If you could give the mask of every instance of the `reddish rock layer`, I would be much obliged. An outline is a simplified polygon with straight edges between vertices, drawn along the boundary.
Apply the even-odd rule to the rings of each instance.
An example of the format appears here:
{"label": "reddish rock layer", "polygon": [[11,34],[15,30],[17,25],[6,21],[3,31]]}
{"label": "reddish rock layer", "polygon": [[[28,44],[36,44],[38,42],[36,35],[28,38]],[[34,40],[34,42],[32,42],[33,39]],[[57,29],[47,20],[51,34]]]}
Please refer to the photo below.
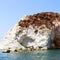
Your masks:
{"label": "reddish rock layer", "polygon": [[56,29],[55,36],[54,40],[55,48],[60,48],[60,27],[59,25]]}
{"label": "reddish rock layer", "polygon": [[44,24],[45,24],[48,29],[49,27],[49,29],[53,27],[54,25],[52,22],[57,19],[60,18],[60,15],[58,13],[48,12],[41,12],[43,13],[39,13],[32,15],[28,16],[28,20],[20,20],[19,25],[19,26],[24,27],[28,27],[30,25],[40,26]]}

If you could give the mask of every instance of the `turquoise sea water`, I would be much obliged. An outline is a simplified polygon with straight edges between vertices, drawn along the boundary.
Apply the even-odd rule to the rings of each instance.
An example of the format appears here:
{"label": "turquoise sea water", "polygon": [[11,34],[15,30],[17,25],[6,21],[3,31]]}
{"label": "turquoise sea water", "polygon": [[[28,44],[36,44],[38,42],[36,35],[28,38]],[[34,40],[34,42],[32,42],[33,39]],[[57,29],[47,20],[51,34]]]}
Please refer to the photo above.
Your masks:
{"label": "turquoise sea water", "polygon": [[2,51],[0,51],[0,60],[60,60],[60,49],[54,49],[52,50],[42,50],[30,51],[25,51],[14,53],[15,52],[7,53],[2,53]]}

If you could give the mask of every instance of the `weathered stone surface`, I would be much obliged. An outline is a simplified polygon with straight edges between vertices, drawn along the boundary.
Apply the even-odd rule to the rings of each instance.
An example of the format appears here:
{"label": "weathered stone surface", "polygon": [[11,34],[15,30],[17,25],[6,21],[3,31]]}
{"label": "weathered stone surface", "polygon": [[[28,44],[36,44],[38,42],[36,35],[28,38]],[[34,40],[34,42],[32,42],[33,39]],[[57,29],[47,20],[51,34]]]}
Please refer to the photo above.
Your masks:
{"label": "weathered stone surface", "polygon": [[[33,15],[27,16],[26,16],[26,17],[23,21],[22,19],[19,23],[19,26],[24,27],[31,25],[38,26],[40,26],[44,24],[44,26],[45,24],[47,28],[51,28],[56,25],[52,22],[57,19],[58,20],[59,19],[60,21],[60,15],[58,13],[48,12],[41,12],[43,13],[38,13]],[[27,18],[28,16],[28,20],[25,19]]]}
{"label": "weathered stone surface", "polygon": [[59,25],[56,29],[54,40],[55,48],[60,48],[60,27]]}
{"label": "weathered stone surface", "polygon": [[31,49],[29,50],[38,49],[41,47],[41,49],[44,49],[45,47],[45,49],[53,47],[54,48],[60,48],[60,14],[51,12],[43,12],[41,13],[36,13],[38,14],[24,16],[24,17],[20,19],[20,21],[16,24],[7,32],[6,36],[5,36],[0,44],[0,49],[7,50],[10,48],[10,50],[15,51],[16,50],[17,51],[22,49],[23,50],[29,48]]}

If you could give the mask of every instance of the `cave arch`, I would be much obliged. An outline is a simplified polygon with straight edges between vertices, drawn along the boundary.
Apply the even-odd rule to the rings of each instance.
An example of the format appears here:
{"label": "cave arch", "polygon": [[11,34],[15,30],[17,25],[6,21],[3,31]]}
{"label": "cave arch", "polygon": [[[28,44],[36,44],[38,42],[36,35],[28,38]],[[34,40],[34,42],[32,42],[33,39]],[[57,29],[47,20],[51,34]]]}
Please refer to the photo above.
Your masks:
{"label": "cave arch", "polygon": [[34,39],[30,38],[32,37],[22,36],[22,41],[20,41],[20,44],[26,48],[34,45],[35,43],[34,44]]}

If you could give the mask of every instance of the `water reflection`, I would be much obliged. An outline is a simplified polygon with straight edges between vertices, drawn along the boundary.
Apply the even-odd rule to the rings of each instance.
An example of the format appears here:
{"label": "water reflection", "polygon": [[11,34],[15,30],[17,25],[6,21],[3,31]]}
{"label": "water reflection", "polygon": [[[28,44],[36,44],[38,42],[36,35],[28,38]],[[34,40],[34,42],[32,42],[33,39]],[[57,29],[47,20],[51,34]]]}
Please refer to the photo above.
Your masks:
{"label": "water reflection", "polygon": [[18,53],[0,53],[0,60],[60,60],[60,50],[37,50],[39,51],[35,50],[37,51],[25,51]]}

